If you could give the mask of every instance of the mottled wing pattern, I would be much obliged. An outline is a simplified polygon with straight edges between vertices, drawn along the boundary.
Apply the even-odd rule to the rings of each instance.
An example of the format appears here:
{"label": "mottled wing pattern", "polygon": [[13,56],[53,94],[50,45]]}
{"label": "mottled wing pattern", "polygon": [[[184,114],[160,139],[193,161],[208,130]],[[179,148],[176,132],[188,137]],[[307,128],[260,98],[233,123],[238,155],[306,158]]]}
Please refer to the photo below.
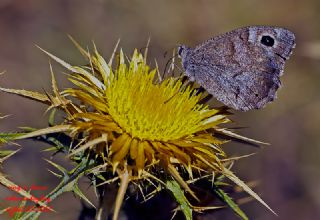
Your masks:
{"label": "mottled wing pattern", "polygon": [[285,62],[289,57],[294,46],[294,35],[286,29],[261,26],[241,28],[213,38],[201,44],[194,49],[187,48],[185,53],[181,56],[186,73],[220,101],[229,106],[235,109],[246,111],[252,109],[260,109],[275,98],[277,89],[280,87],[280,76],[283,72]]}

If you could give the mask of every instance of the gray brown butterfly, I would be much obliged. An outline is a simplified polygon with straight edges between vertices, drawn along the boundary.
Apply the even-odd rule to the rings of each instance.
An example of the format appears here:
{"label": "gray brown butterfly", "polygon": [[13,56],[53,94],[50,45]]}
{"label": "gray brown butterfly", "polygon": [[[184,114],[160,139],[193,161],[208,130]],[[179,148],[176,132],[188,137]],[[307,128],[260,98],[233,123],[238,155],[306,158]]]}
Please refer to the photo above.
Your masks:
{"label": "gray brown butterfly", "polygon": [[295,46],[295,37],[293,33],[283,28],[264,26],[251,26],[234,30],[208,40],[193,49],[183,45],[178,48],[178,53],[181,58],[185,73],[191,81],[195,81],[221,102],[234,109],[245,111],[253,109],[259,109],[265,106],[269,102],[273,101],[276,97],[276,91],[281,86],[280,77],[283,72],[285,61],[290,57],[292,50]]}

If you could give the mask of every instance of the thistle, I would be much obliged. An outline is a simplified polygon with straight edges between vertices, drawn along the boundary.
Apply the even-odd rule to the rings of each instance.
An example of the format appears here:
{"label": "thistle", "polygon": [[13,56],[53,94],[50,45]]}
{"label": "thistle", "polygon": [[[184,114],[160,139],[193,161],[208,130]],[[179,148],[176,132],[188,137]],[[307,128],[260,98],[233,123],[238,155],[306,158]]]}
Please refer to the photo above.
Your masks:
{"label": "thistle", "polygon": [[[262,143],[238,135],[227,129],[222,127],[224,123],[229,123],[228,112],[223,108],[211,108],[205,104],[199,104],[203,94],[198,94],[194,87],[185,85],[179,77],[167,77],[162,79],[157,68],[152,69],[146,62],[147,50],[144,55],[135,50],[131,58],[127,59],[122,51],[116,56],[117,46],[108,62],[104,60],[95,47],[92,54],[82,48],[74,42],[88,61],[88,66],[73,66],[53,55],[43,50],[51,58],[62,65],[69,71],[68,78],[74,86],[60,91],[51,67],[52,81],[52,93],[42,93],[27,91],[1,88],[2,91],[20,95],[43,103],[49,106],[47,111],[58,110],[64,112],[64,120],[58,124],[51,123],[50,127],[42,129],[37,129],[18,137],[22,139],[43,136],[48,139],[48,135],[59,133],[67,135],[72,140],[69,145],[57,145],[49,150],[64,151],[70,159],[78,164],[78,169],[73,170],[68,183],[74,186],[73,191],[80,195],[77,185],[77,178],[86,175],[98,181],[92,183],[97,187],[113,183],[119,188],[116,198],[113,219],[118,219],[119,211],[128,187],[133,183],[141,189],[140,193],[144,194],[143,186],[148,184],[160,189],[167,189],[172,193],[187,219],[192,219],[192,211],[202,211],[207,208],[190,205],[190,197],[198,201],[198,197],[190,186],[199,179],[206,179],[215,185],[215,177],[226,177],[252,196],[265,206],[272,211],[268,205],[242,181],[230,171],[229,166],[232,159],[227,157],[221,145],[229,141],[230,137],[251,142]],[[248,218],[231,199],[223,199],[243,219]],[[49,194],[53,199],[67,183]],[[215,191],[220,197],[228,196],[219,189]],[[63,172],[62,167],[50,162],[54,166]],[[217,134],[224,135],[226,139],[218,138]],[[98,210],[107,208],[101,205]],[[118,64],[113,64],[116,59]],[[154,192],[148,194],[153,196]]]}

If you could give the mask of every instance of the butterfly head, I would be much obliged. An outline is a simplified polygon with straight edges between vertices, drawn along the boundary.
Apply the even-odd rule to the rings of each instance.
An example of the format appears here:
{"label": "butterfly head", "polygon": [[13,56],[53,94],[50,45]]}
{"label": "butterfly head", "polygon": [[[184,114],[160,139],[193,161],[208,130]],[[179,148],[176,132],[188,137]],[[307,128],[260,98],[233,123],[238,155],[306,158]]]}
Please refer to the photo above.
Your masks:
{"label": "butterfly head", "polygon": [[184,45],[179,45],[177,49],[178,55],[183,61],[191,51],[191,48],[188,47]]}
{"label": "butterfly head", "polygon": [[183,45],[179,45],[178,48],[178,56],[181,57],[182,53],[185,49],[185,46]]}

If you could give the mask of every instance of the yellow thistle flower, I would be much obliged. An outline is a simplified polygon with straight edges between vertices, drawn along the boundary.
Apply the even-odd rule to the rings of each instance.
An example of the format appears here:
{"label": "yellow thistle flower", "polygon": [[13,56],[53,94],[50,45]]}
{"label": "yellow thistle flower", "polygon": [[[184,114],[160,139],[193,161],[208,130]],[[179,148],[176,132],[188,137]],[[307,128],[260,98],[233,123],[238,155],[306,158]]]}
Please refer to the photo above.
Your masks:
{"label": "yellow thistle flower", "polygon": [[[183,90],[182,83],[179,79],[172,78],[156,83],[157,69],[150,70],[142,55],[135,50],[128,66],[124,60],[124,53],[120,51],[118,67],[113,71],[96,51],[94,56],[88,55],[98,77],[89,72],[90,68],[71,67],[78,74],[73,74],[69,79],[78,87],[67,89],[63,92],[63,96],[73,96],[83,103],[84,108],[77,107],[77,111],[66,111],[69,115],[68,121],[75,133],[86,132],[88,139],[92,143],[100,142],[100,146],[94,150],[104,153],[103,148],[109,153],[105,157],[111,160],[114,171],[120,164],[122,168],[128,164],[128,159],[135,162],[130,164],[133,170],[140,174],[147,166],[159,162],[166,164],[178,163],[184,166],[192,177],[192,166],[201,169],[210,169],[214,171],[222,171],[222,166],[219,157],[223,157],[224,153],[218,146],[224,142],[216,138],[206,130],[214,128],[218,125],[229,121],[220,109],[210,109],[206,106],[198,104],[201,95],[195,95],[193,89],[189,87]],[[89,147],[93,149],[93,144],[86,144],[74,151],[72,155]]]}
{"label": "yellow thistle flower", "polygon": [[94,109],[91,113],[87,110],[70,115],[70,121],[73,128],[90,133],[89,137],[99,137],[106,133],[106,139],[111,140],[111,144],[105,143],[111,160],[115,169],[120,164],[124,166],[129,158],[135,161],[135,169],[140,172],[148,165],[160,160],[166,164],[176,161],[183,165],[188,170],[195,165],[205,168],[209,167],[215,170],[220,169],[221,164],[218,157],[225,155],[217,144],[223,143],[205,130],[215,127],[219,124],[230,121],[218,109],[209,110],[207,106],[197,104],[201,96],[194,96],[194,91],[189,87],[183,90],[181,81],[171,78],[155,84],[156,69],[150,71],[142,56],[135,51],[128,66],[124,61],[124,55],[120,51],[120,64],[114,72],[110,68],[102,71],[111,73],[103,84],[104,90],[97,87],[96,80],[92,81],[82,77],[75,78],[71,81],[78,85],[80,89],[68,89],[63,93],[73,96]]}
{"label": "yellow thistle flower", "polygon": [[66,112],[67,118],[63,124],[29,133],[20,138],[25,138],[55,132],[70,132],[75,138],[81,134],[82,138],[79,145],[70,151],[70,156],[81,154],[84,155],[88,152],[94,152],[103,158],[105,167],[118,174],[122,182],[117,198],[115,216],[119,210],[124,193],[130,181],[142,180],[150,178],[153,169],[159,169],[167,171],[178,183],[196,199],[196,195],[190,189],[185,178],[182,178],[180,168],[189,174],[189,180],[192,180],[194,175],[203,175],[219,173],[224,175],[237,184],[263,204],[270,209],[267,204],[228,169],[222,161],[226,156],[220,145],[227,141],[216,138],[215,133],[220,133],[237,138],[254,141],[235,134],[230,131],[219,126],[230,121],[227,117],[226,111],[221,109],[210,109],[207,105],[199,104],[202,95],[196,95],[194,88],[184,86],[180,78],[169,77],[161,82],[157,69],[150,69],[146,62],[146,53],[144,56],[135,50],[131,58],[127,62],[121,49],[118,58],[118,63],[114,70],[112,67],[115,51],[107,64],[96,49],[92,55],[77,45],[82,53],[90,62],[90,66],[73,66],[45,51],[48,55],[72,72],[69,76],[69,80],[76,86],[59,92],[53,74],[52,78],[54,95],[36,93],[0,88],[4,91],[21,95],[49,104],[51,108],[59,108]]}

